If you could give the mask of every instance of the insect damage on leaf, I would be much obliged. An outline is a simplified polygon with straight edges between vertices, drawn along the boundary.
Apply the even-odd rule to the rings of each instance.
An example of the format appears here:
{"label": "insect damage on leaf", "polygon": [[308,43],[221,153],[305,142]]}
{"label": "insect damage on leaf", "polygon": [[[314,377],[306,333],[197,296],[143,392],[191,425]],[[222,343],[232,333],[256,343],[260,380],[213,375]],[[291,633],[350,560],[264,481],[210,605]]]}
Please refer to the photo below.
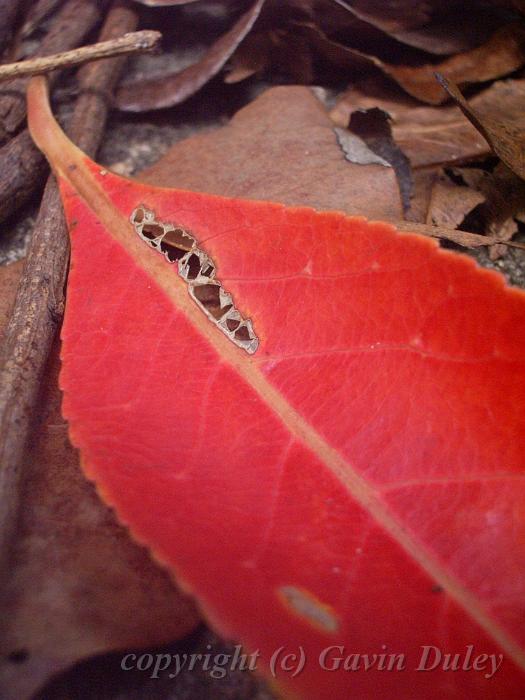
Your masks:
{"label": "insect damage on leaf", "polygon": [[206,252],[198,247],[196,239],[185,230],[170,223],[156,220],[154,212],[141,205],[132,212],[130,220],[140,238],[166,257],[168,262],[173,263],[177,262],[179,274],[188,284],[188,293],[206,315],[230,340],[250,354],[255,353],[259,343],[250,319],[244,319],[235,307],[231,295],[224,290],[220,282],[215,279],[215,265]]}

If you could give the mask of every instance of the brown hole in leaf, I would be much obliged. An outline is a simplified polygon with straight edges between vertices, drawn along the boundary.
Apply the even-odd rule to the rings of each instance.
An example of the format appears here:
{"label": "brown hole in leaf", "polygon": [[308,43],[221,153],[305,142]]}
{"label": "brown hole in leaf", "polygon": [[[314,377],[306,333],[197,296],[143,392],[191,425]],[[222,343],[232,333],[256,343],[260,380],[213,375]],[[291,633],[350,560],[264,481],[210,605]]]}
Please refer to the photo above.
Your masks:
{"label": "brown hole in leaf", "polygon": [[239,326],[241,322],[240,320],[232,318],[226,320],[226,325],[229,331],[235,331]]}
{"label": "brown hole in leaf", "polygon": [[143,208],[139,207],[134,211],[133,216],[133,223],[139,224],[143,221],[145,217],[145,213]]}
{"label": "brown hole in leaf", "polygon": [[194,286],[193,292],[198,300],[215,319],[219,320],[232,308],[231,304],[221,307],[220,298],[220,285],[208,284]]}
{"label": "brown hole in leaf", "polygon": [[188,259],[186,264],[187,274],[186,276],[188,280],[194,280],[198,275],[200,270],[201,264],[200,260],[198,256],[193,253]]}
{"label": "brown hole in leaf", "polygon": [[242,325],[241,327],[236,330],[235,335],[236,340],[243,341],[248,341],[252,338],[248,329],[245,325]]}
{"label": "brown hole in leaf", "polygon": [[197,240],[182,228],[178,227],[169,222],[163,223],[155,220],[155,213],[142,205],[132,212],[130,219],[137,234],[159,252],[163,254],[170,263],[178,262],[178,272],[189,284],[189,292],[191,296],[213,321],[217,321],[217,327],[228,336],[230,340],[250,354],[256,352],[259,342],[253,331],[251,321],[243,320],[231,297],[214,278],[216,271],[215,264],[204,251],[197,247]]}
{"label": "brown hole in leaf", "polygon": [[153,223],[147,223],[143,225],[142,232],[143,236],[151,240],[160,236],[164,233],[164,229],[161,225]]}
{"label": "brown hole in leaf", "polygon": [[208,266],[204,266],[202,272],[201,270],[201,275],[207,277],[211,277],[215,269],[213,265],[211,264],[206,265]]}
{"label": "brown hole in leaf", "polygon": [[179,229],[172,229],[167,231],[162,240],[160,246],[161,251],[166,254],[169,261],[173,262],[179,260],[194,247],[195,241],[192,237],[185,233],[182,229],[178,228]]}

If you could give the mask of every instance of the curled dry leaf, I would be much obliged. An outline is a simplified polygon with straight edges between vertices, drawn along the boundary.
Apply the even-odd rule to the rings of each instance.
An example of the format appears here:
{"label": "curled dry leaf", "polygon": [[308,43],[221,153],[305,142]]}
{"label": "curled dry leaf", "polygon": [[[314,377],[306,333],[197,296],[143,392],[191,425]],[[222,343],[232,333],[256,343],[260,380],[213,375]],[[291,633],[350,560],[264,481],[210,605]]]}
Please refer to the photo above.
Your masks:
{"label": "curled dry leaf", "polygon": [[212,45],[201,60],[177,73],[157,79],[140,80],[120,87],[117,91],[115,99],[116,105],[120,110],[138,112],[164,108],[173,106],[183,101],[196,92],[219,72],[238,46],[250,31],[260,13],[265,0],[256,0],[251,6],[237,21],[232,28]]}
{"label": "curled dry leaf", "polygon": [[505,118],[501,119],[501,105],[499,105],[499,116],[494,116],[481,108],[475,107],[466,100],[457,86],[446,77],[438,73],[436,77],[444,89],[460,108],[465,115],[487,141],[497,156],[515,173],[525,180],[525,129],[523,124],[515,124]]}
{"label": "curled dry leaf", "polygon": [[[487,141],[473,125],[463,117],[457,106],[425,107],[405,96],[386,89],[376,82],[350,88],[340,99],[331,112],[332,119],[338,126],[347,126],[351,115],[356,110],[378,107],[389,113],[392,119],[392,128],[395,141],[409,158],[413,168],[460,163],[486,156],[490,151]],[[525,100],[525,80],[507,80],[495,83],[471,99],[470,104],[475,110],[495,118],[505,113],[505,119],[519,132],[525,127],[525,114],[523,108]]]}
{"label": "curled dry leaf", "polygon": [[416,67],[397,65],[390,65],[377,59],[373,60],[381,69],[413,97],[430,104],[440,104],[447,98],[434,78],[437,70],[452,80],[462,85],[485,82],[508,74],[520,68],[525,62],[525,27],[523,22],[516,22],[500,29],[483,45],[468,52],[457,54],[439,64],[432,64]]}
{"label": "curled dry leaf", "polygon": [[[450,689],[450,674],[415,672],[424,639],[454,650],[471,645],[500,661],[490,689],[500,697],[519,698],[525,673],[523,614],[523,456],[525,449],[523,416],[525,293],[506,287],[502,278],[420,236],[399,234],[388,224],[266,202],[229,199],[186,191],[157,188],[111,175],[68,142],[51,116],[42,79],[33,79],[29,95],[31,133],[47,154],[59,179],[72,238],[72,265],[63,338],[61,381],[71,437],[82,452],[84,468],[135,535],[150,546],[198,598],[209,620],[224,634],[260,651],[259,670],[270,676],[270,659],[283,640],[313,660],[330,644],[375,651],[387,638],[408,662],[402,673],[368,672],[352,676],[356,697],[442,698]],[[186,264],[172,265],[136,235],[137,211],[143,204],[155,213],[156,220],[191,233],[216,266],[216,273],[244,315],[251,317],[260,343],[254,356],[229,342],[187,293]],[[317,663],[307,663],[301,674],[277,678],[286,693],[317,700],[348,696],[348,671],[328,673]],[[488,682],[480,673],[455,675],[455,692],[470,697],[484,697]],[[162,249],[163,237],[150,241]]]}
{"label": "curled dry leaf", "polygon": [[464,3],[446,2],[437,3],[404,1],[393,3],[346,2],[343,0],[333,0],[364,23],[368,23],[386,34],[407,45],[438,55],[446,55],[466,51],[482,44],[494,29],[501,24],[502,18],[497,16],[493,8],[481,4],[475,8],[476,22],[464,22]]}

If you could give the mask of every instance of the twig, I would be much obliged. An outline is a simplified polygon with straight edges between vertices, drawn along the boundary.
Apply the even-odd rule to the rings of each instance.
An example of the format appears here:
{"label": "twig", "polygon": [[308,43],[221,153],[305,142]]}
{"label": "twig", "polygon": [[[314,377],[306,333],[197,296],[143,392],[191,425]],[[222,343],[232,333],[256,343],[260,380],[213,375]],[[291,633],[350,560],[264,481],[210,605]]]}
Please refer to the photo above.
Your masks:
{"label": "twig", "polygon": [[[69,250],[68,235],[55,178],[49,177],[19,286],[13,311],[7,327],[3,347],[5,361],[0,374],[0,572],[6,572],[16,517],[18,511],[21,476],[21,462],[32,421],[32,410],[38,398],[40,382],[57,329],[61,322],[64,304],[64,285],[67,273]],[[81,85],[86,91],[77,101],[69,131],[70,136],[85,151],[94,156],[102,137],[108,108],[104,95],[113,88],[125,59],[117,58],[85,66],[82,70]],[[109,39],[136,28],[137,14],[118,0],[108,14],[100,39]]]}
{"label": "twig", "polygon": [[406,221],[396,221],[392,222],[398,230],[408,232],[416,233],[440,239],[445,239],[465,247],[471,248],[475,248],[500,244],[519,249],[525,249],[525,244],[505,240],[495,237],[478,234],[455,229],[448,229],[443,227],[423,224]]}
{"label": "twig", "polygon": [[149,51],[155,48],[162,36],[160,32],[149,30],[145,30],[126,34],[122,37],[41,58],[37,58],[9,64],[0,65],[0,82],[18,77],[47,73],[58,68],[70,67],[91,61],[128,54]]}

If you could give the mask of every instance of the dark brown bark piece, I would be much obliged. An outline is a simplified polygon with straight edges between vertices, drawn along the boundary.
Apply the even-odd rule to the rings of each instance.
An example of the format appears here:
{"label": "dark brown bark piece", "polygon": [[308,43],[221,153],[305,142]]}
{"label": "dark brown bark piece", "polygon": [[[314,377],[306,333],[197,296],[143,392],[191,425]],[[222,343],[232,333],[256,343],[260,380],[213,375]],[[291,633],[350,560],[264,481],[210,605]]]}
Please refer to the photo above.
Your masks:
{"label": "dark brown bark piece", "polygon": [[[79,45],[82,40],[100,19],[102,10],[105,2],[97,2],[93,0],[69,0],[57,15],[49,32],[33,56],[43,56],[74,48]],[[0,91],[0,139],[5,139],[7,135],[15,133],[21,125],[26,116],[25,90],[27,83],[27,79],[18,79],[2,85]]]}
{"label": "dark brown bark piece", "polygon": [[25,38],[31,35],[37,28],[43,20],[44,20],[56,10],[63,0],[37,0],[30,8],[20,31],[21,38]]}
{"label": "dark brown bark piece", "polygon": [[35,195],[45,182],[45,177],[49,169],[46,159],[34,144],[26,128],[0,149],[0,224],[18,209],[27,203]]}

